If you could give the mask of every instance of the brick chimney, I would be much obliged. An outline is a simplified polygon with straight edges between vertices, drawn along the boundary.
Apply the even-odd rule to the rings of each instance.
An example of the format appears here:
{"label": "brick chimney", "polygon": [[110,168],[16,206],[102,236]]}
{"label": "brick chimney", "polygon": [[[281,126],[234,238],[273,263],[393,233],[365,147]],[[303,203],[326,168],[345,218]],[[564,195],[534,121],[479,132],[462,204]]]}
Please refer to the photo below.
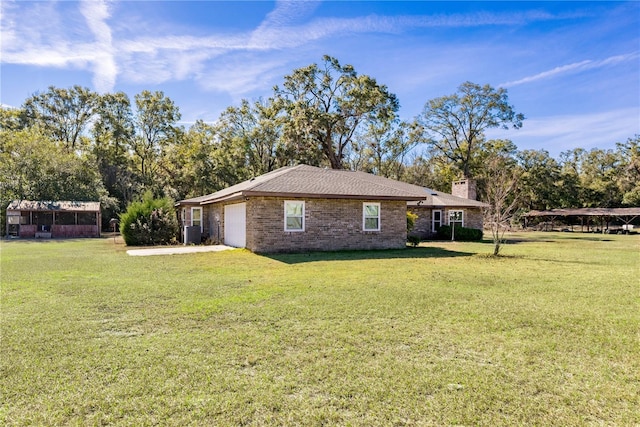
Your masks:
{"label": "brick chimney", "polygon": [[474,200],[478,199],[477,198],[476,184],[475,180],[466,178],[461,180],[452,182],[452,195],[459,197]]}

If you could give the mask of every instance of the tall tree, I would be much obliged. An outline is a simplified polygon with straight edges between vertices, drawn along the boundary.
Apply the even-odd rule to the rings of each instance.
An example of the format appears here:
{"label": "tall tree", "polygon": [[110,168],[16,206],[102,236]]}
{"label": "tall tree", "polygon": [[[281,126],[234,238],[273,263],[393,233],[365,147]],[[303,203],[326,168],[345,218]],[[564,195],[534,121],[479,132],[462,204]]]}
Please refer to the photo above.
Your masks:
{"label": "tall tree", "polygon": [[370,123],[364,134],[358,136],[354,142],[354,160],[353,169],[362,170],[389,178],[401,180],[406,166],[406,159],[410,152],[422,142],[421,138],[415,131],[415,125],[402,121],[385,121],[380,123],[374,122]]}
{"label": "tall tree", "polygon": [[137,132],[132,145],[133,150],[138,159],[141,174],[146,185],[153,184],[159,165],[159,160],[163,153],[164,148],[175,140],[179,132],[177,124],[181,117],[179,109],[171,99],[167,97],[160,91],[152,92],[145,90],[135,96],[136,112],[134,120]]}
{"label": "tall tree", "polygon": [[76,85],[69,89],[57,88],[51,85],[46,92],[35,94],[26,100],[23,106],[27,122],[31,125],[38,124],[55,140],[61,143],[70,151],[79,148],[82,134],[95,112],[98,95],[87,88]]}
{"label": "tall tree", "polygon": [[280,114],[281,109],[272,98],[266,101],[259,100],[252,104],[246,100],[242,100],[240,107],[229,107],[222,113],[218,122],[217,131],[221,140],[228,144],[234,145],[240,150],[244,152],[244,160],[240,166],[245,167],[250,176],[261,175],[286,164],[289,160],[285,145],[282,140],[282,118]]}
{"label": "tall tree", "polygon": [[92,127],[93,143],[92,150],[105,186],[111,196],[116,197],[120,202],[120,208],[122,209],[137,196],[140,190],[140,180],[132,167],[132,160],[129,149],[132,145],[134,134],[133,114],[128,96],[122,92],[104,94],[99,97],[96,113],[96,118]]}
{"label": "tall tree", "polygon": [[525,150],[518,153],[518,161],[522,170],[519,189],[521,204],[528,209],[545,210],[562,207],[561,200],[559,194],[561,189],[559,187],[562,182],[561,171],[560,166],[556,160],[552,158],[546,150]]}
{"label": "tall tree", "polygon": [[112,200],[108,198],[92,159],[86,155],[68,151],[65,147],[52,140],[38,126],[21,130],[0,130],[0,227],[4,227],[5,223],[3,219],[7,205],[12,199],[43,200],[57,200],[100,201],[107,205],[111,204]]}
{"label": "tall tree", "polygon": [[286,77],[282,88],[275,87],[275,95],[284,103],[289,119],[285,126],[285,137],[298,153],[297,157],[309,160],[319,160],[321,154],[333,169],[342,169],[345,165],[345,155],[356,133],[371,121],[383,122],[395,119],[399,105],[396,96],[388,91],[386,86],[378,84],[376,80],[366,75],[358,75],[352,65],[341,65],[337,59],[324,55],[322,67],[314,64],[296,70]]}
{"label": "tall tree", "polygon": [[623,204],[630,206],[640,206],[640,135],[636,135],[632,138],[628,138],[625,143],[617,143],[617,152],[621,160],[620,165],[618,178],[621,191],[623,195]]}
{"label": "tall tree", "polygon": [[179,199],[198,196],[216,191],[226,187],[228,183],[222,181],[223,174],[217,161],[217,150],[219,143],[216,127],[199,120],[188,129],[184,136],[182,143],[168,147],[166,155],[167,162],[166,166],[169,170],[169,175],[171,179],[170,186],[176,190],[175,198]]}
{"label": "tall tree", "polygon": [[428,101],[422,113],[418,119],[427,133],[426,137],[435,148],[456,164],[465,178],[471,178],[471,166],[473,158],[477,154],[479,146],[484,139],[484,130],[492,128],[521,128],[524,115],[520,113],[516,113],[513,106],[509,104],[507,90],[503,88],[495,89],[488,84],[483,86],[469,82],[465,82],[458,87],[458,92],[452,95],[436,98]]}

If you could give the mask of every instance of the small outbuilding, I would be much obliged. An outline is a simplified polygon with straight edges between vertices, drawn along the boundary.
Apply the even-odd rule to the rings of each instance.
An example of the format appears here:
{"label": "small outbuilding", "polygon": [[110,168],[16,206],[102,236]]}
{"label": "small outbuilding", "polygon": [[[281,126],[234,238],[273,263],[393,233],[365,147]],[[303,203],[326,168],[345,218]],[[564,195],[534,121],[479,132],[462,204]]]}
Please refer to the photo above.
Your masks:
{"label": "small outbuilding", "polygon": [[65,238],[88,237],[100,237],[100,230],[101,218],[99,202],[59,201],[39,201],[15,200],[9,203],[6,212],[7,236],[17,238]]}

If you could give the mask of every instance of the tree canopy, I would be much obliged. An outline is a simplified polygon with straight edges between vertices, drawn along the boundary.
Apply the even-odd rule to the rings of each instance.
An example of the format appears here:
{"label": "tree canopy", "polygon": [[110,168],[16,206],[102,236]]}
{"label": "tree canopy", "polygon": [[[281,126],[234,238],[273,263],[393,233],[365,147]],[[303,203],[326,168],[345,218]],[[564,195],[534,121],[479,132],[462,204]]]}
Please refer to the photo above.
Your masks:
{"label": "tree canopy", "polygon": [[267,99],[244,100],[222,112],[214,123],[198,121],[186,128],[182,126],[179,106],[162,92],[141,91],[132,101],[122,92],[99,94],[78,85],[67,89],[52,87],[28,97],[19,109],[0,107],[0,216],[11,199],[39,199],[102,200],[106,221],[124,211],[127,205],[149,191],[154,197],[178,199],[210,193],[278,168],[301,163],[327,167],[360,170],[448,192],[452,181],[464,176],[477,179],[480,199],[486,201],[499,189],[490,186],[499,174],[496,165],[508,166],[508,179],[517,180],[518,196],[514,210],[585,207],[640,206],[640,136],[636,135],[609,150],[573,148],[553,158],[544,150],[520,150],[510,140],[487,140],[485,130],[497,127],[522,127],[524,117],[509,104],[506,89],[466,82],[452,95],[427,100],[424,111],[413,121],[402,121],[398,116],[399,100],[382,84],[327,55],[322,62],[293,70]]}
{"label": "tree canopy", "polygon": [[507,90],[503,88],[495,89],[489,85],[479,85],[468,81],[458,87],[458,93],[433,99],[427,102],[423,112],[418,120],[425,130],[426,136],[432,146],[455,164],[466,178],[471,178],[471,167],[474,157],[478,155],[485,137],[484,130],[492,128],[508,128],[510,124],[516,129],[522,127],[524,115],[516,112],[508,102]]}

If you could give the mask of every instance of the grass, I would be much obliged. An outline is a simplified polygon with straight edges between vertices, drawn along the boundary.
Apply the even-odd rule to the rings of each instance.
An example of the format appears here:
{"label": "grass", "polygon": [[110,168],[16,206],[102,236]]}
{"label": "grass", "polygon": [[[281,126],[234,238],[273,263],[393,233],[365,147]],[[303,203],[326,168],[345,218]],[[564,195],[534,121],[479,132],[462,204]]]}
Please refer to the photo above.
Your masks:
{"label": "grass", "polygon": [[407,250],[260,256],[243,250],[157,257],[128,257],[122,244],[106,239],[2,242],[1,255],[0,423],[7,425],[394,425],[640,425],[640,241],[637,236],[609,236],[566,233],[530,233],[512,235],[500,258],[489,257],[491,243],[429,243]]}

